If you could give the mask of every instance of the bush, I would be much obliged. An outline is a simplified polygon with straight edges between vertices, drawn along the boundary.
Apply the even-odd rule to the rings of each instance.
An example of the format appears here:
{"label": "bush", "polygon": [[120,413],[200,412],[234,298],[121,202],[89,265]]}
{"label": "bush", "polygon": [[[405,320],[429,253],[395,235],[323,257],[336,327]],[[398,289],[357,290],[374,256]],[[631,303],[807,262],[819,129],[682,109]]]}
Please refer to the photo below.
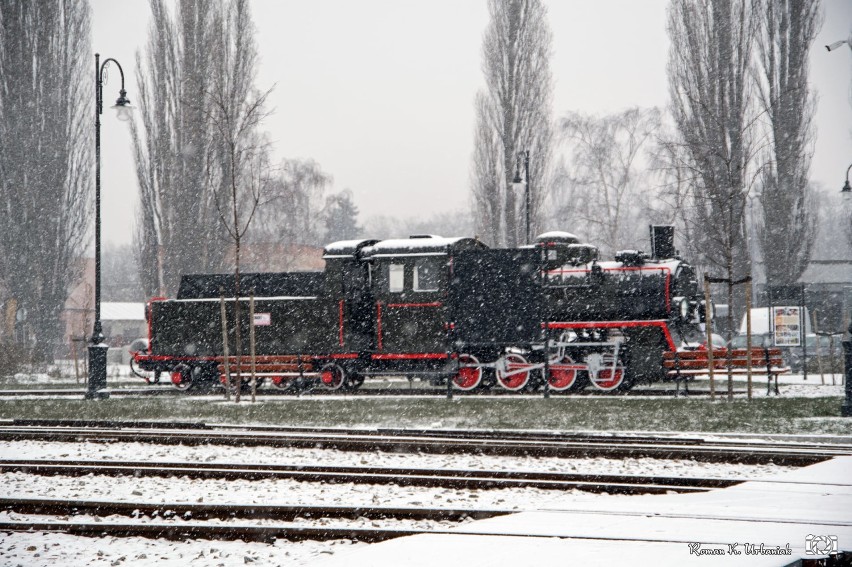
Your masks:
{"label": "bush", "polygon": [[0,342],[0,377],[10,377],[24,370],[29,361],[29,353],[24,346],[13,342]]}
{"label": "bush", "polygon": [[[839,374],[844,372],[844,367],[843,356],[835,356],[833,365],[831,356],[823,356],[822,358],[823,372]],[[808,373],[811,375],[816,375],[820,373],[819,362],[816,356],[809,355],[807,363]]]}

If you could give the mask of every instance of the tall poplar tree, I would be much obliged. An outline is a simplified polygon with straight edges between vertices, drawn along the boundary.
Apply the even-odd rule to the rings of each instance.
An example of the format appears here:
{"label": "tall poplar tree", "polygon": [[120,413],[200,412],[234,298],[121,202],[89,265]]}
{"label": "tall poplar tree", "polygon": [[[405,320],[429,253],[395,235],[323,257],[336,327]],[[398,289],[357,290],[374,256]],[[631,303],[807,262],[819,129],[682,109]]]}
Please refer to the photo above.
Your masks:
{"label": "tall poplar tree", "polygon": [[539,225],[544,201],[549,183],[552,131],[551,105],[552,83],[550,64],[552,36],[547,19],[547,11],[541,0],[488,0],[490,20],[483,39],[482,64],[486,85],[476,96],[476,123],[472,175],[472,192],[477,228],[481,237],[492,245],[513,247],[524,242],[525,198],[514,191],[512,183],[516,172],[517,154],[522,151],[530,151],[531,203],[530,214],[532,230]]}
{"label": "tall poplar tree", "polygon": [[94,63],[91,46],[91,10],[86,0],[31,0],[19,2],[0,2],[0,170],[0,214],[3,218],[0,234],[0,271],[6,291],[26,316],[26,324],[32,335],[36,359],[51,360],[61,338],[60,317],[72,283],[80,278],[82,263],[78,261],[87,244],[85,237],[90,235],[88,221],[94,208],[91,183],[95,104],[94,97]]}
{"label": "tall poplar tree", "polygon": [[[668,28],[671,41],[668,71],[672,111],[678,135],[675,143],[678,165],[685,173],[684,188],[690,193],[686,205],[691,209],[688,219],[695,248],[705,266],[729,279],[739,279],[750,272],[750,259],[745,232],[745,207],[756,173],[761,169],[754,140],[757,110],[752,102],[753,85],[752,66],[753,43],[759,29],[758,18],[759,0],[671,0]],[[728,285],[728,304],[733,303],[732,287]]]}
{"label": "tall poplar tree", "polygon": [[761,104],[769,119],[770,141],[768,166],[763,172],[758,200],[762,214],[756,230],[768,282],[774,285],[789,285],[795,283],[807,267],[816,234],[816,229],[809,177],[809,170],[813,149],[813,118],[815,110],[815,98],[808,85],[808,60],[811,47],[821,25],[821,5],[819,0],[804,2],[797,0],[765,0],[765,17],[758,43],[761,74],[758,84]]}
{"label": "tall poplar tree", "polygon": [[207,188],[214,161],[214,128],[208,113],[216,63],[221,51],[222,38],[215,24],[215,12],[221,9],[220,3],[197,0],[182,0],[174,6],[174,14],[163,0],[150,0],[152,17],[145,57],[137,53],[137,74],[141,128],[134,123],[133,136],[137,176],[140,188],[140,207],[137,218],[136,253],[143,288],[148,295],[173,295],[177,290],[181,275],[187,273],[205,273],[221,269],[226,245],[225,232],[218,219],[215,194]]}

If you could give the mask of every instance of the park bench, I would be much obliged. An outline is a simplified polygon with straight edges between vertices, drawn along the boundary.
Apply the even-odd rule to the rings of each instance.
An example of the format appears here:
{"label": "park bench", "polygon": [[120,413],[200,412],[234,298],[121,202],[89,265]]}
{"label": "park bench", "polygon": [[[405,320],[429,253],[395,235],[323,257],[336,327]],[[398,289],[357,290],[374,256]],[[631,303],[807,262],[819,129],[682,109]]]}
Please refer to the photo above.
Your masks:
{"label": "park bench", "polygon": [[[257,356],[255,360],[255,375],[260,378],[286,376],[292,377],[303,376],[307,374],[314,374],[316,371],[314,363],[311,357],[306,355],[289,355],[285,356]],[[229,369],[233,377],[238,372],[244,378],[249,377],[252,370],[250,356],[244,355],[239,358],[241,364],[237,365],[237,356],[228,356]],[[220,380],[224,382],[225,378],[225,367],[223,357],[217,357]]]}
{"label": "park bench", "polygon": [[[731,354],[731,374],[736,375],[747,375],[750,360],[752,375],[767,375],[767,396],[771,391],[774,377],[774,386],[775,394],[779,395],[778,382],[778,374],[790,373],[790,368],[784,364],[780,348],[762,347],[754,347],[750,350],[746,349],[732,349]],[[675,394],[679,393],[680,383],[683,382],[685,391],[688,395],[687,382],[696,376],[709,374],[710,363],[709,350],[676,351],[664,352],[664,366],[667,376],[674,379],[677,385]],[[714,375],[728,375],[728,349],[722,348],[713,350],[713,365]]]}

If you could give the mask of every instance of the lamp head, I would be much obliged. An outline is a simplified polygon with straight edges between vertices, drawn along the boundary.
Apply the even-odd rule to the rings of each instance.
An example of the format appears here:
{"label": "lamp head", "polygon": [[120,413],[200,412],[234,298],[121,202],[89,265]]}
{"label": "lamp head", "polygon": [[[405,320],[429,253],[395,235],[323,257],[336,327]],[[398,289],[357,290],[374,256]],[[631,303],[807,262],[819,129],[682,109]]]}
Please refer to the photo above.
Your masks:
{"label": "lamp head", "polygon": [[848,199],[852,198],[852,186],[850,186],[850,183],[848,179],[846,179],[845,183],[841,191],[843,198],[848,200]]}
{"label": "lamp head", "polygon": [[829,52],[838,48],[844,44],[849,44],[850,49],[852,49],[852,43],[849,42],[849,40],[841,40],[825,46],[827,50]]}
{"label": "lamp head", "polygon": [[126,91],[121,88],[119,98],[117,99],[115,104],[112,108],[116,110],[119,120],[125,121],[130,120],[132,110],[131,101],[126,96]]}
{"label": "lamp head", "polygon": [[517,192],[523,190],[524,186],[520,173],[520,169],[519,164],[516,164],[516,168],[515,175],[512,182],[512,187],[513,191]]}

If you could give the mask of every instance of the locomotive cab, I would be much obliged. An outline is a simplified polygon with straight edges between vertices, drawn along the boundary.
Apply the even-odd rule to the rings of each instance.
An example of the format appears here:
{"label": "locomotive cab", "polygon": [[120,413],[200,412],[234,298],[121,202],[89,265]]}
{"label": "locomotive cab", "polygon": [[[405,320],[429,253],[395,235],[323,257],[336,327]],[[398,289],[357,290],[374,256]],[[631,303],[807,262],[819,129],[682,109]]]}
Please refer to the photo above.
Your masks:
{"label": "locomotive cab", "polygon": [[449,286],[452,254],[456,251],[486,247],[478,241],[470,238],[443,238],[438,236],[425,235],[408,238],[380,241],[365,249],[363,258],[369,263],[370,287],[374,302],[374,327],[373,360],[419,360],[446,358],[447,342],[447,329],[446,300]]}
{"label": "locomotive cab", "polygon": [[370,350],[374,339],[372,326],[369,322],[373,298],[369,284],[370,278],[369,265],[363,261],[363,250],[379,240],[351,240],[332,243],[325,248],[323,258],[326,262],[327,295],[338,300],[338,323],[339,327],[338,340],[341,351],[356,353],[365,353]]}

